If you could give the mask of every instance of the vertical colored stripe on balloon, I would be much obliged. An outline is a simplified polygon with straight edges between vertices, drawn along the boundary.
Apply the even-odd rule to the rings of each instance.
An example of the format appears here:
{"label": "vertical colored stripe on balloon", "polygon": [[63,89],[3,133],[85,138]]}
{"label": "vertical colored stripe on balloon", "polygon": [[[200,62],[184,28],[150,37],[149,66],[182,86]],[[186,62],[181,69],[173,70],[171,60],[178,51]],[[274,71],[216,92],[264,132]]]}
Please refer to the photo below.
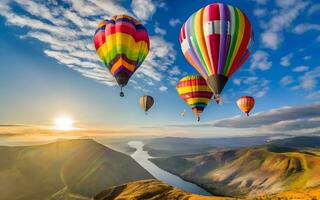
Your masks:
{"label": "vertical colored stripe on balloon", "polygon": [[223,4],[219,4],[220,20],[220,38],[219,53],[218,72],[218,74],[223,74],[223,72],[225,61],[225,54],[226,54],[225,50],[227,47],[226,48],[227,32],[227,9],[225,5]]}
{"label": "vertical colored stripe on balloon", "polygon": [[208,55],[207,47],[205,41],[204,29],[203,22],[203,17],[204,9],[202,9],[198,11],[195,16],[195,35],[198,43],[197,43],[199,48],[197,48],[201,57],[205,65],[206,71],[207,69],[208,74],[211,74],[210,61]]}
{"label": "vertical colored stripe on balloon", "polygon": [[231,65],[231,69],[229,71],[228,76],[232,74],[240,67],[239,63],[242,62],[242,59],[247,59],[244,54],[247,52],[247,47],[250,40],[251,30],[251,29],[249,21],[246,16],[242,13],[244,25],[241,25],[244,27],[243,32],[243,36],[241,41],[239,42],[241,43],[237,51],[237,53]]}
{"label": "vertical colored stripe on balloon", "polygon": [[199,60],[204,71],[208,74],[208,70],[203,58],[202,53],[199,47],[198,40],[196,32],[197,31],[199,31],[194,28],[196,23],[195,21],[196,17],[199,12],[198,12],[194,15],[193,15],[190,22],[192,24],[189,24],[190,26],[192,41],[191,39],[192,46],[194,49],[195,54],[197,55],[198,59]]}
{"label": "vertical colored stripe on balloon", "polygon": [[243,13],[237,8],[236,7],[236,11],[238,14],[238,35],[236,42],[235,48],[233,53],[232,56],[229,67],[227,75],[233,66],[233,64],[236,60],[235,58],[238,53],[241,43],[243,39],[245,28],[245,19]]}
{"label": "vertical colored stripe on balloon", "polygon": [[230,69],[232,56],[234,53],[236,43],[238,34],[239,19],[238,14],[234,7],[230,6],[228,6],[230,12],[231,28],[231,42],[230,47],[228,52],[227,63],[226,61],[226,66],[224,69],[224,75],[227,76],[229,69]]}
{"label": "vertical colored stripe on balloon", "polygon": [[191,24],[192,18],[191,16],[187,21],[185,27],[186,31],[185,29],[186,36],[187,44],[188,44],[190,48],[189,49],[190,56],[195,63],[199,66],[199,74],[201,70],[203,72],[200,74],[206,74],[206,70],[203,67],[203,66],[200,61],[193,47],[191,39],[192,37],[192,28]]}

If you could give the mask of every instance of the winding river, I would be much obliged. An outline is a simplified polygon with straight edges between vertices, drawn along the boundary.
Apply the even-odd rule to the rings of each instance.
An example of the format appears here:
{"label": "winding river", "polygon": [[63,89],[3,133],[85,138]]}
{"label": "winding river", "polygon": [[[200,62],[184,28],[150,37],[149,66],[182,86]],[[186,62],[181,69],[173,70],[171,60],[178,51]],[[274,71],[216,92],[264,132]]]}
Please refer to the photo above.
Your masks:
{"label": "winding river", "polygon": [[127,144],[131,147],[136,149],[136,151],[130,156],[135,160],[144,168],[157,179],[162,181],[168,184],[176,187],[188,192],[201,195],[210,196],[212,195],[200,187],[192,183],[186,181],[177,176],[170,173],[164,170],[163,170],[150,161],[149,162],[149,158],[153,158],[148,154],[148,152],[143,150],[143,146],[144,146],[143,142],[139,141],[131,141]]}

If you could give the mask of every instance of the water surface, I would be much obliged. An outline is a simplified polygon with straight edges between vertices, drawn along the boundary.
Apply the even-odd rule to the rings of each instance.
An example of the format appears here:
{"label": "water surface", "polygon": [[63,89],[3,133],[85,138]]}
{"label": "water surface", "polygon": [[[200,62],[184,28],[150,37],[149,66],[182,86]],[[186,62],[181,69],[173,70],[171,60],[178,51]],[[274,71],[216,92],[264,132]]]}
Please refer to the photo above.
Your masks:
{"label": "water surface", "polygon": [[143,142],[139,141],[132,141],[127,143],[129,146],[136,149],[136,151],[130,156],[134,159],[144,168],[157,179],[162,181],[168,184],[181,189],[188,192],[201,195],[210,196],[212,195],[206,191],[202,188],[198,186],[197,185],[186,181],[177,176],[170,173],[160,168],[149,160],[149,158],[153,158],[148,154],[148,152],[143,150],[143,146],[144,146]]}

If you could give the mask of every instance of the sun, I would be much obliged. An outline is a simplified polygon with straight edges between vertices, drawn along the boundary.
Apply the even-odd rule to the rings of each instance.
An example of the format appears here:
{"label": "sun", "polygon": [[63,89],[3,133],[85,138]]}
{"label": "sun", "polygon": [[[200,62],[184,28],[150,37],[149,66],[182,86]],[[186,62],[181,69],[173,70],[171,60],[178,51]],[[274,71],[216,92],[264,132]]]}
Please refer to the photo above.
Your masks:
{"label": "sun", "polygon": [[66,116],[60,116],[56,118],[54,123],[55,125],[54,129],[55,128],[57,130],[66,131],[73,130],[74,128],[73,126],[74,122],[70,117]]}

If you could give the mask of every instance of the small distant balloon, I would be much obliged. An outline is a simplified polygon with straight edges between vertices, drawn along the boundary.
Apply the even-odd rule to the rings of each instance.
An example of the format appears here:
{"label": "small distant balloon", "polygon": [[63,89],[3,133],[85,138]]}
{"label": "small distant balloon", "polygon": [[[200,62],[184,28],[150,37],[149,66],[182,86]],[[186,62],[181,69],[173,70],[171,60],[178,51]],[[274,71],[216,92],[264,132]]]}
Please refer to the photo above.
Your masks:
{"label": "small distant balloon", "polygon": [[145,114],[147,114],[148,110],[153,107],[154,103],[154,101],[153,97],[148,95],[143,95],[145,96],[141,96],[139,100],[139,103],[142,109],[144,110]]}
{"label": "small distant balloon", "polygon": [[253,108],[255,104],[255,101],[253,97],[249,96],[244,96],[240,97],[237,101],[237,104],[240,110],[244,112],[248,117],[249,115],[249,113]]}
{"label": "small distant balloon", "polygon": [[134,73],[138,69],[145,59],[149,51],[150,42],[148,33],[145,27],[138,21],[132,17],[125,15],[118,15],[108,19],[104,20],[100,22],[94,35],[94,43],[97,53],[100,58],[104,63],[106,67],[111,73],[115,78],[117,82],[121,89],[120,96],[123,97],[124,95],[122,88],[126,86],[130,78]]}
{"label": "small distant balloon", "polygon": [[186,115],[186,109],[184,109],[181,113],[180,115],[183,117]]}

